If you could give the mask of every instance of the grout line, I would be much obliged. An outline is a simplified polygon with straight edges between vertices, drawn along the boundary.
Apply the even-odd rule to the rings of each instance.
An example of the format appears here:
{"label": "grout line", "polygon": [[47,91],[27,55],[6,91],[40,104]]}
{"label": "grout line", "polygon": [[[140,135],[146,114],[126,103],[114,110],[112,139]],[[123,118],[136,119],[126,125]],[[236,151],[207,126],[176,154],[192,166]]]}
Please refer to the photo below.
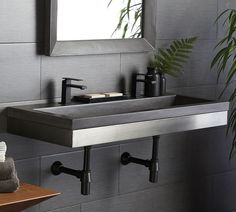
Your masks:
{"label": "grout line", "polygon": [[0,45],[4,45],[15,44],[36,44],[41,42],[0,42]]}
{"label": "grout line", "polygon": [[[176,37],[178,38],[157,38],[156,41],[160,40],[161,41],[166,41],[180,39],[180,37]],[[207,38],[203,39],[205,38],[201,38],[197,40],[200,41],[214,41],[219,39],[217,38],[209,38],[205,39]]]}
{"label": "grout line", "polygon": [[157,27],[158,29],[157,20],[157,16],[158,10],[157,12],[158,4],[158,0],[156,0],[155,3],[155,11],[156,11],[154,15],[155,21],[154,19],[155,29],[155,34],[154,32],[155,36],[154,40],[155,38],[154,44],[154,48],[157,49],[158,48],[158,44],[157,40],[158,42],[157,34],[158,36],[158,32]]}
{"label": "grout line", "polygon": [[120,58],[120,77],[122,77],[122,53],[119,54]]}
{"label": "grout line", "polygon": [[[219,39],[219,24],[217,21],[216,26],[216,39]],[[217,7],[216,14],[217,18],[216,16],[217,19],[219,12],[219,0],[217,0]]]}

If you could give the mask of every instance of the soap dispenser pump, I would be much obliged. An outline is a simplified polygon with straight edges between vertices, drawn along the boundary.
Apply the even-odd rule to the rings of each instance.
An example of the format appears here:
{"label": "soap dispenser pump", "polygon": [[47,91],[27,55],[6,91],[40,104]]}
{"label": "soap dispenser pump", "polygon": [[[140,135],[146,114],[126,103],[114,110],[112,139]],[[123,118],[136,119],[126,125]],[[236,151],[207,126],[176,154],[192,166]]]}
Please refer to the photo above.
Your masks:
{"label": "soap dispenser pump", "polygon": [[140,88],[140,83],[144,83],[144,96],[147,97],[151,97],[160,96],[160,76],[157,72],[155,68],[151,67],[148,67],[147,69],[147,73],[145,74],[136,74],[136,98],[140,92],[138,88]]}

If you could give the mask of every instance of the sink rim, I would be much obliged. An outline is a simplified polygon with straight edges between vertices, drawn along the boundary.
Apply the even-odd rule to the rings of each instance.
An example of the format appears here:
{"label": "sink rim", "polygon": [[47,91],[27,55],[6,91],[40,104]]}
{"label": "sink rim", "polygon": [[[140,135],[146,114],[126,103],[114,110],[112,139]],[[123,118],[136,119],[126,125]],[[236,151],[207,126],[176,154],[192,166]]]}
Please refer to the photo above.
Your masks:
{"label": "sink rim", "polygon": [[[8,117],[17,118],[29,121],[71,130],[73,130],[89,128],[105,126],[130,123],[144,121],[167,118],[198,114],[199,113],[205,113],[214,112],[225,111],[229,109],[229,102],[225,101],[221,102],[214,101],[196,98],[179,95],[175,95],[171,94],[166,96],[145,98],[136,99],[122,100],[114,102],[109,102],[86,104],[81,104],[69,105],[65,106],[61,105],[43,107],[44,104],[38,105],[22,106],[12,107],[8,108]],[[102,115],[87,117],[81,117],[74,118],[67,115],[60,114],[49,112],[42,111],[42,109],[46,109],[50,110],[75,107],[95,107],[99,105],[107,104],[105,105],[119,104],[119,102],[139,101],[143,101],[155,98],[162,99],[174,97],[179,97],[177,96],[181,97],[199,100],[203,102],[191,104],[176,105],[163,108],[124,113],[115,114],[107,115]],[[187,113],[186,108],[189,108]]]}

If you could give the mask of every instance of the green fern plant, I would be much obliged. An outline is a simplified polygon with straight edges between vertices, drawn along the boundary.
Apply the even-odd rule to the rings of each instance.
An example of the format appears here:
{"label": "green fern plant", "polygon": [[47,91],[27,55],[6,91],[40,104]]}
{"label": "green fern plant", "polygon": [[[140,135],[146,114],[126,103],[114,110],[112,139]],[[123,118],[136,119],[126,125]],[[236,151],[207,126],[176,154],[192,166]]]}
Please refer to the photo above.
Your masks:
{"label": "green fern plant", "polygon": [[[226,33],[224,38],[219,41],[215,48],[219,49],[213,60],[212,59],[211,68],[216,67],[218,74],[217,81],[219,81],[220,76],[225,73],[226,79],[224,88],[220,95],[220,98],[231,83],[236,75],[236,19],[236,9],[227,9],[220,14],[216,20],[216,24],[219,20],[223,19],[223,24],[226,28]],[[234,156],[236,152],[236,109],[234,105],[236,101],[236,87],[232,93],[229,99],[231,103],[231,112],[228,123],[227,135],[230,129],[231,129],[234,136],[233,138],[231,151],[230,154],[230,159]]]}
{"label": "green fern plant", "polygon": [[154,54],[154,58],[151,61],[151,62],[150,66],[156,68],[160,73],[165,74],[167,74],[176,77],[180,76],[183,72],[183,64],[186,63],[189,58],[195,43],[197,39],[197,37],[192,37],[190,38],[182,39],[173,41],[169,48],[161,48]]}

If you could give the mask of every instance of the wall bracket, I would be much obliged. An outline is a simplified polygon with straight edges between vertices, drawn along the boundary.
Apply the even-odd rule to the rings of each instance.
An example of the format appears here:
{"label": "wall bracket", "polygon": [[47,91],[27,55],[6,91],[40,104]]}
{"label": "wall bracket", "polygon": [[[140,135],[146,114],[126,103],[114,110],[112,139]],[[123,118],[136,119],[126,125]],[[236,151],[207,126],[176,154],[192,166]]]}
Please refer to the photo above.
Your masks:
{"label": "wall bracket", "polygon": [[149,173],[150,171],[149,177],[149,181],[153,183],[156,183],[158,180],[158,149],[160,136],[153,136],[152,156],[151,160],[144,160],[139,158],[133,157],[132,157],[130,153],[126,152],[124,152],[121,156],[121,164],[126,165],[130,164],[128,163],[133,163],[145,166],[145,167],[149,168]]}

